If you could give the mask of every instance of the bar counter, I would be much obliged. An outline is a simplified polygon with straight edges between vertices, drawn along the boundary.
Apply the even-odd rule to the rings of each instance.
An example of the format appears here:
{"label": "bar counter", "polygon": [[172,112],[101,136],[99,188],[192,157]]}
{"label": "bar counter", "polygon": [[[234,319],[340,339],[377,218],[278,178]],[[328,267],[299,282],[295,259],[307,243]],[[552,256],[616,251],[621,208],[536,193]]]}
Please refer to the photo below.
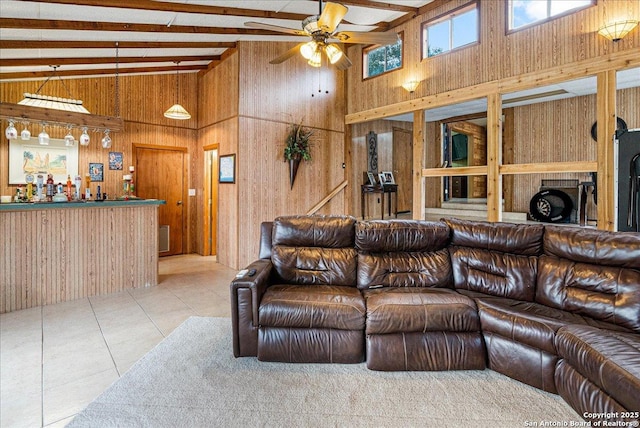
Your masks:
{"label": "bar counter", "polygon": [[21,203],[0,203],[0,313],[8,312],[92,296],[107,294],[131,288],[154,286],[158,281],[158,207],[166,202],[159,200],[132,199],[82,202]]}

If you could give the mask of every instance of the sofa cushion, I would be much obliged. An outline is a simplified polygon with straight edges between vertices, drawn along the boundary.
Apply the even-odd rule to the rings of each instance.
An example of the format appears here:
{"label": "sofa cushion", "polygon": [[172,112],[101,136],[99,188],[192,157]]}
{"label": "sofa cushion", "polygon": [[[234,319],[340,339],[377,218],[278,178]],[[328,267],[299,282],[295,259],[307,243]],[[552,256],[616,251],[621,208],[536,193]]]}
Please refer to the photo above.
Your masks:
{"label": "sofa cushion", "polygon": [[619,267],[640,270],[640,234],[631,232],[631,233],[616,232],[570,227],[546,226],[544,236],[544,253],[577,262]]}
{"label": "sofa cushion", "polygon": [[547,306],[582,315],[617,325],[640,332],[640,271],[629,269],[576,262],[551,256],[541,256],[539,260],[536,297],[536,301]]}
{"label": "sofa cushion", "polygon": [[424,252],[402,253],[358,253],[357,285],[361,290],[382,286],[389,287],[452,287],[452,275],[450,259],[446,248],[432,253]]}
{"label": "sofa cushion", "polygon": [[536,256],[542,252],[542,246],[544,230],[544,225],[499,223],[479,221],[468,221],[451,218],[443,219],[452,231],[451,244],[453,245],[527,256]]}
{"label": "sofa cushion", "polygon": [[356,286],[356,273],[357,261],[354,246],[355,222],[354,217],[306,216],[278,217],[273,223],[271,259],[279,281],[294,284],[319,284],[352,286]]}
{"label": "sofa cushion", "polygon": [[272,244],[275,245],[295,247],[314,247],[335,248],[354,247],[355,223],[355,218],[347,216],[285,216],[274,219],[273,227]]}
{"label": "sofa cushion", "polygon": [[560,329],[556,338],[556,345],[559,355],[575,370],[608,394],[617,402],[623,405],[626,409],[636,411],[640,410],[640,337],[636,334],[605,331],[593,327],[572,325]]}
{"label": "sofa cushion", "polygon": [[455,288],[526,301],[534,301],[537,263],[537,255],[541,253],[544,228],[540,225],[519,225],[513,224],[466,221],[454,219],[445,219],[452,232],[450,252],[454,283]]}
{"label": "sofa cushion", "polygon": [[427,288],[389,288],[385,289],[365,291],[367,316],[366,325],[366,334],[375,334],[404,333],[439,331],[460,332],[471,332],[480,330],[480,326],[476,306],[473,300],[452,290]]}
{"label": "sofa cushion", "polygon": [[374,220],[356,223],[355,242],[356,247],[359,251],[383,253],[387,252],[431,252],[443,249],[448,245],[450,231],[448,226],[442,222],[435,222],[404,220]]}
{"label": "sofa cushion", "polygon": [[533,256],[516,255],[465,247],[451,246],[449,250],[453,272],[454,288],[475,291],[500,297],[504,297],[527,301],[534,301],[537,266],[537,258]]}
{"label": "sofa cushion", "polygon": [[272,251],[272,261],[275,269],[283,282],[295,284],[333,285],[356,286],[357,253],[353,248],[319,248],[275,246]]}
{"label": "sofa cushion", "polygon": [[303,328],[320,328],[348,330],[364,330],[366,312],[364,299],[360,292],[354,287],[337,286],[289,285],[273,285],[267,289],[262,299],[259,310],[259,326]]}
{"label": "sofa cushion", "polygon": [[452,287],[452,280],[450,258],[446,248],[449,238],[449,228],[443,222],[434,222],[399,220],[382,220],[378,221],[357,222],[355,244],[358,251],[357,286],[362,290],[379,287]]}
{"label": "sofa cushion", "polygon": [[482,331],[494,333],[510,340],[522,343],[534,348],[541,349],[551,354],[557,354],[555,346],[555,336],[557,331],[566,325],[571,324],[591,325],[606,328],[623,330],[619,327],[576,314],[552,308],[533,302],[526,302],[510,299],[486,298],[488,299],[476,298],[476,302],[480,316]]}

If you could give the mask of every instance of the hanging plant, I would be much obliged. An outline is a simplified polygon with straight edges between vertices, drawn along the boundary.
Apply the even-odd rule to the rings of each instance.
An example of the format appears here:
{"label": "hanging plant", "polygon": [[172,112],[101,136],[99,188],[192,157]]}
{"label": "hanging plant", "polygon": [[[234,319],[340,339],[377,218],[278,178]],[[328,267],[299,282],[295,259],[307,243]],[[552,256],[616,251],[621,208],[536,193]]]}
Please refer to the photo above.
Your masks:
{"label": "hanging plant", "polygon": [[284,150],[284,161],[299,159],[310,161],[312,158],[310,150],[311,146],[311,137],[314,133],[311,129],[303,127],[301,123],[291,123]]}
{"label": "hanging plant", "polygon": [[289,163],[290,181],[291,188],[292,188],[296,177],[299,165],[302,160],[306,161],[310,161],[312,158],[310,150],[311,146],[311,136],[313,135],[313,131],[308,128],[304,128],[301,123],[292,123],[290,126],[285,145],[284,152],[284,161]]}

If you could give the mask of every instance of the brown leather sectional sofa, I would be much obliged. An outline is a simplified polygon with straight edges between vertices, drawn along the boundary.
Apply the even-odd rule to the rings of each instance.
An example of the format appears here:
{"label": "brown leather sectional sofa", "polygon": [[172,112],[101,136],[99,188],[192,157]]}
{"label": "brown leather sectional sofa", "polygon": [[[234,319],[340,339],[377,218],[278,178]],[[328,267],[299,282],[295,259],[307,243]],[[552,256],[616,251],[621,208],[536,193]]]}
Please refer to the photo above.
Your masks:
{"label": "brown leather sectional sofa", "polygon": [[365,363],[372,370],[432,370],[491,369],[538,388],[561,395],[585,420],[632,421],[640,417],[640,235],[567,227],[462,221],[448,218],[440,222],[391,220],[357,221],[353,217],[321,216],[292,216],[262,224],[260,258],[247,267],[256,271],[254,275],[236,278],[231,285],[234,356],[254,356],[263,361],[339,363]]}

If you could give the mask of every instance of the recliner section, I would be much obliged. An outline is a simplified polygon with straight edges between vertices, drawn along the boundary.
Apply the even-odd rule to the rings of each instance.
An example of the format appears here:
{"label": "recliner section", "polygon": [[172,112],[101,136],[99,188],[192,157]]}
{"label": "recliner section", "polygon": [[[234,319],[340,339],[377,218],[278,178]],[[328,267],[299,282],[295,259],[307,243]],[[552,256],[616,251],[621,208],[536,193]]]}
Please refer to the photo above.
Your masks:
{"label": "recliner section", "polygon": [[[452,370],[489,368],[546,391],[560,394],[585,420],[605,412],[628,412],[630,418],[640,407],[640,235],[533,224],[521,225],[448,219],[438,222],[391,220],[358,221],[348,216],[292,216],[261,224],[260,258],[247,267],[256,269],[256,276],[235,279],[231,285],[234,356],[255,356],[265,361],[358,363],[363,361],[372,370]],[[631,420],[612,415],[611,420]]]}

